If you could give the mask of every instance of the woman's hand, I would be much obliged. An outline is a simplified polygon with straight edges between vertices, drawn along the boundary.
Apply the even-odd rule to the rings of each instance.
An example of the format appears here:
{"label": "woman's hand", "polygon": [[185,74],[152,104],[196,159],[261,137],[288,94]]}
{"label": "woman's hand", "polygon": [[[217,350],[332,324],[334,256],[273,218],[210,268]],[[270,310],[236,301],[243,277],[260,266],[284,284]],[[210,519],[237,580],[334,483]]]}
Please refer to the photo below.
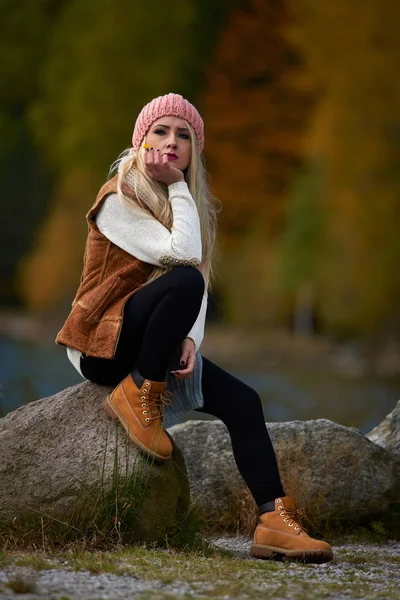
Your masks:
{"label": "woman's hand", "polygon": [[182,368],[171,372],[175,377],[182,379],[186,379],[190,376],[194,369],[196,363],[195,346],[194,341],[190,338],[185,338],[182,343],[181,352],[180,363]]}
{"label": "woman's hand", "polygon": [[161,155],[160,151],[156,151],[151,148],[145,151],[144,156],[145,168],[147,175],[168,186],[179,181],[184,181],[184,177],[182,171],[172,166],[171,162],[170,162],[166,153]]}

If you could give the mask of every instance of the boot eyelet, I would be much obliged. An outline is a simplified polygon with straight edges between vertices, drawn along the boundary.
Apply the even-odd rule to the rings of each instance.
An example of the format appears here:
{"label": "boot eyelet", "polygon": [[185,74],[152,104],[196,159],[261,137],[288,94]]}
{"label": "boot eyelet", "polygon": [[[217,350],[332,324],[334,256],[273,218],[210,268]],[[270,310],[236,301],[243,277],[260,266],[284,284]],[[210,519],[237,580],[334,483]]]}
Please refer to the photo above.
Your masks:
{"label": "boot eyelet", "polygon": [[282,512],[281,511],[280,516],[285,516],[285,514],[286,513]]}
{"label": "boot eyelet", "polygon": [[289,521],[289,518],[284,518],[284,522],[285,522]]}
{"label": "boot eyelet", "polygon": [[278,505],[277,510],[283,510],[284,507],[283,506],[279,506]]}
{"label": "boot eyelet", "polygon": [[276,500],[277,503],[281,503],[283,501],[279,498],[277,499]]}
{"label": "boot eyelet", "polygon": [[147,418],[146,416],[145,421],[146,422],[150,422],[150,418]]}
{"label": "boot eyelet", "polygon": [[146,397],[144,396],[141,397],[142,400],[146,400]]}
{"label": "boot eyelet", "polygon": [[300,528],[301,527],[297,526],[296,525],[295,530],[300,530]]}
{"label": "boot eyelet", "polygon": [[145,384],[147,386],[151,385],[149,383],[149,382],[146,381]]}
{"label": "boot eyelet", "polygon": [[293,523],[289,523],[289,526],[293,526]]}
{"label": "boot eyelet", "polygon": [[144,408],[147,406],[146,403],[142,403],[141,407],[142,406]]}
{"label": "boot eyelet", "polygon": [[142,411],[144,415],[146,415],[148,411]]}

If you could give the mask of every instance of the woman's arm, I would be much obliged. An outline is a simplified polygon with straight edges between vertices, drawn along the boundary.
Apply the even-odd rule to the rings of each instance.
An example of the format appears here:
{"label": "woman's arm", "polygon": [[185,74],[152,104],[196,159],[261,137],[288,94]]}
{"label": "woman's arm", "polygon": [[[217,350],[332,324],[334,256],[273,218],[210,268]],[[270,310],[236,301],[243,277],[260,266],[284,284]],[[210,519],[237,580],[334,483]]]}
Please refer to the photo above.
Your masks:
{"label": "woman's arm", "polygon": [[182,379],[188,378],[192,373],[196,364],[196,351],[198,351],[202,341],[204,334],[208,295],[205,289],[198,317],[190,332],[181,344],[180,367],[170,372],[176,377]]}
{"label": "woman's arm", "polygon": [[111,194],[107,197],[96,216],[96,223],[100,231],[115,244],[140,260],[158,266],[173,266],[179,264],[189,264],[196,267],[201,263],[202,253],[200,223],[197,209],[186,182],[176,182],[167,187],[173,215],[173,223],[171,231],[162,225],[157,219],[134,203],[129,203],[121,198],[116,194]]}
{"label": "woman's arm", "polygon": [[195,345],[195,350],[198,350],[202,342],[204,335],[205,323],[207,307],[208,299],[208,294],[206,289],[203,295],[201,307],[197,318],[189,333],[188,333],[186,337],[190,338],[194,341]]}

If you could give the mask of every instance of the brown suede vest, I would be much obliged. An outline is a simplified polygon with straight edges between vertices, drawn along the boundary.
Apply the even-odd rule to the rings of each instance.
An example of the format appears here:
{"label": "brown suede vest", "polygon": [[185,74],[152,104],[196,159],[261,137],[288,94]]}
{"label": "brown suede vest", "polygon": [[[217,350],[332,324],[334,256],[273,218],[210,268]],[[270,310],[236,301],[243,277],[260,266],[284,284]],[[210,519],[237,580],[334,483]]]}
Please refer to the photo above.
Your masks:
{"label": "brown suede vest", "polygon": [[[95,216],[108,194],[117,192],[117,175],[100,188],[95,202],[87,215],[89,229],[84,258],[83,270],[79,287],[72,304],[72,309],[62,328],[55,339],[57,343],[74,348],[87,355],[110,359],[114,356],[122,324],[124,306],[127,300],[144,285],[154,266],[141,261],[114,244],[100,232],[95,223]],[[123,193],[132,197],[131,188],[124,188]]]}

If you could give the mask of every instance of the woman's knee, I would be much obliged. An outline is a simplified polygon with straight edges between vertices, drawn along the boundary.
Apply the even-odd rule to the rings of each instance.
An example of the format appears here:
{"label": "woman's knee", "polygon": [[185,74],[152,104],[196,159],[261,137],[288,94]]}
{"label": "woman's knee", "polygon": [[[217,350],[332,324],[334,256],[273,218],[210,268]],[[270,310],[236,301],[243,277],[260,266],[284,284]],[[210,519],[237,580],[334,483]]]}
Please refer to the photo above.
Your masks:
{"label": "woman's knee", "polygon": [[252,414],[261,410],[262,410],[262,402],[260,397],[256,390],[245,384],[243,384],[241,390],[238,390],[239,393],[235,394],[233,403],[238,411],[246,411],[247,414]]}
{"label": "woman's knee", "polygon": [[196,295],[203,296],[205,288],[205,283],[203,275],[197,268],[188,266],[176,266],[171,269],[170,275],[174,285],[181,290],[189,291],[191,294]]}
{"label": "woman's knee", "polygon": [[203,357],[203,373],[202,388],[204,400],[204,411],[214,415],[224,422],[228,428],[246,426],[256,420],[263,419],[263,411],[261,398],[257,392],[253,388],[218,368],[212,369],[209,368],[209,361]]}

